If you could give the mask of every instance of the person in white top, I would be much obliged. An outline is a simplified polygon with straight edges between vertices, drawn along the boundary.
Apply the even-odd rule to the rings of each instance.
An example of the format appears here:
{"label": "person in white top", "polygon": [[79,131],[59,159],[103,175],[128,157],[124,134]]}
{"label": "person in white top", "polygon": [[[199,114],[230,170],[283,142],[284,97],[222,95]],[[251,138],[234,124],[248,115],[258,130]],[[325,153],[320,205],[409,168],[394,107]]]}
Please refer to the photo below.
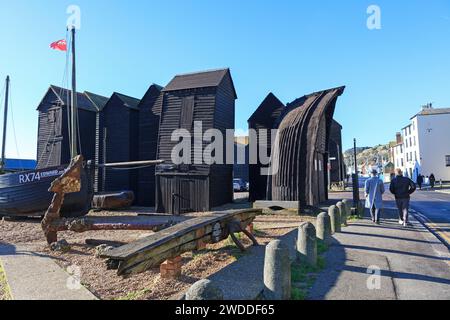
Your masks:
{"label": "person in white top", "polygon": [[380,222],[380,213],[383,208],[383,196],[385,189],[383,181],[378,177],[378,173],[375,169],[372,172],[372,177],[366,181],[365,186],[365,190],[366,206],[370,211],[371,216],[373,222],[379,224]]}

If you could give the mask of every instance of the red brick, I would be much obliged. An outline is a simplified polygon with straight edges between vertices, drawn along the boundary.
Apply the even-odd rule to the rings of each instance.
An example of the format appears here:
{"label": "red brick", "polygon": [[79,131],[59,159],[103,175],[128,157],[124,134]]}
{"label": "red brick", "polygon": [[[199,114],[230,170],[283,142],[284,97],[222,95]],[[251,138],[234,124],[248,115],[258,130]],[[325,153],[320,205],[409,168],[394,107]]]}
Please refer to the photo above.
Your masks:
{"label": "red brick", "polygon": [[170,259],[166,261],[160,265],[160,273],[162,278],[169,279],[173,279],[178,277],[181,276],[182,266],[182,260],[181,256],[179,256],[172,259]]}

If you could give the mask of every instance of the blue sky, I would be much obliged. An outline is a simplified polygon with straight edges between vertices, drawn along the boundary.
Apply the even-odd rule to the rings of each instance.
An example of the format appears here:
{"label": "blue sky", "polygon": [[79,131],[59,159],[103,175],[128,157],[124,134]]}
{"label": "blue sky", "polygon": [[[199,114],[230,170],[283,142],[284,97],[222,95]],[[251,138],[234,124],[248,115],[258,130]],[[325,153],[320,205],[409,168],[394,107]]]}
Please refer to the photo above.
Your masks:
{"label": "blue sky", "polygon": [[[335,118],[344,126],[344,147],[351,147],[353,137],[357,137],[360,145],[374,145],[392,140],[395,134],[424,103],[433,102],[436,107],[450,107],[450,2],[446,0],[414,1],[349,0],[341,1],[304,1],[234,0],[220,1],[208,0],[130,1],[108,0],[18,0],[12,1],[0,0],[0,77],[2,81],[10,73],[12,80],[12,105],[16,135],[14,140],[12,123],[8,131],[7,157],[34,158],[36,151],[37,117],[36,107],[50,84],[62,85],[65,60],[65,53],[49,50],[49,43],[65,37],[66,9],[69,4],[80,5],[82,12],[82,24],[78,36],[78,88],[108,96],[115,91],[141,98],[151,83],[165,85],[175,74],[224,67],[231,67],[239,99],[237,103],[236,127],[246,129],[248,118],[270,90],[286,103],[310,92],[346,84],[347,90],[338,102]],[[366,27],[367,9],[372,3],[380,6],[382,14],[382,30],[371,30]],[[19,150],[17,155],[15,139]]]}

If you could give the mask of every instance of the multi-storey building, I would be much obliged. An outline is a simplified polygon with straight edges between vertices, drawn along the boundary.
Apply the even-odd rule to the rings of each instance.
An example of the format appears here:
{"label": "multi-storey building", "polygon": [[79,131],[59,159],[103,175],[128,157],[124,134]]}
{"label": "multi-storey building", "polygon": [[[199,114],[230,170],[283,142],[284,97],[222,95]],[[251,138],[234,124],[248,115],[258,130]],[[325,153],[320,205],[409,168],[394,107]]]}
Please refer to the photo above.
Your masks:
{"label": "multi-storey building", "polygon": [[433,174],[437,180],[450,181],[450,108],[433,108],[430,103],[421,109],[423,110],[410,119],[411,123],[402,129],[402,142],[398,144],[394,148],[395,165],[403,170],[407,176],[415,180],[419,174],[427,177]]}

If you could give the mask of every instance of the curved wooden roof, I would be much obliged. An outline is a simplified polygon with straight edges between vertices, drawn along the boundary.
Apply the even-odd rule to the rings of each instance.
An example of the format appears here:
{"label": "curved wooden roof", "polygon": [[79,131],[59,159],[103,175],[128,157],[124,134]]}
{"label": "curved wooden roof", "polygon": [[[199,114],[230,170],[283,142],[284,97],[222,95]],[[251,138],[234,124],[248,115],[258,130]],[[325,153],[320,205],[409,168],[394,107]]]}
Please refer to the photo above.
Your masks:
{"label": "curved wooden roof", "polygon": [[287,106],[285,112],[280,116],[277,138],[272,156],[272,162],[276,169],[278,163],[278,169],[269,180],[268,193],[272,200],[281,201],[299,201],[304,206],[317,204],[319,183],[316,173],[317,164],[316,153],[326,154],[330,128],[337,99],[344,91],[346,87],[340,87],[314,93],[296,100]]}

